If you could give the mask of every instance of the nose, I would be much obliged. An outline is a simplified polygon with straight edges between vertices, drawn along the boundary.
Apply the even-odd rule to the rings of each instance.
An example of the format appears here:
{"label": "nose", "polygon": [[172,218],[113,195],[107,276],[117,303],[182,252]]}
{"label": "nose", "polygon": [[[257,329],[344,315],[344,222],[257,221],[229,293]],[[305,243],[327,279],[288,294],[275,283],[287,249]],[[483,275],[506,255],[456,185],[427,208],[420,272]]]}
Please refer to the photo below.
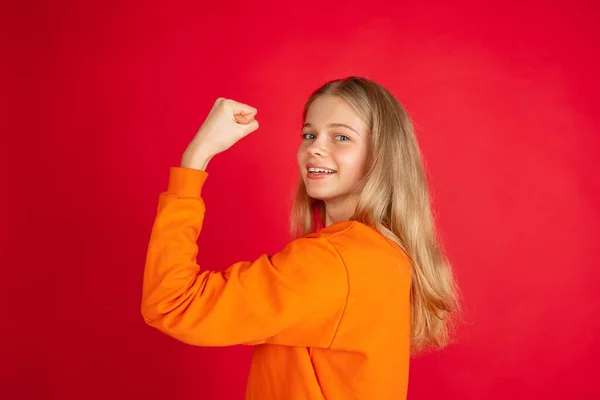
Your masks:
{"label": "nose", "polygon": [[314,156],[326,157],[327,153],[327,150],[323,144],[319,139],[317,139],[312,142],[308,149],[309,154],[310,154]]}

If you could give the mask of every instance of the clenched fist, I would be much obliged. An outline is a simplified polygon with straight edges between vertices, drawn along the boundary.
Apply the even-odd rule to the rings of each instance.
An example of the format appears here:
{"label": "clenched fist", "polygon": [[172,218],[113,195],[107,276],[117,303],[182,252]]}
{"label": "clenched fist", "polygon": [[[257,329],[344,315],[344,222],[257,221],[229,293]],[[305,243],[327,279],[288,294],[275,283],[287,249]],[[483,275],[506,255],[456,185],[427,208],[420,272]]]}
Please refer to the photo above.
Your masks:
{"label": "clenched fist", "polygon": [[185,168],[190,168],[204,170],[211,158],[215,155],[228,149],[241,139],[260,127],[255,117],[258,111],[250,106],[230,99],[218,98],[215,103],[204,122],[186,149],[183,156],[181,166]]}

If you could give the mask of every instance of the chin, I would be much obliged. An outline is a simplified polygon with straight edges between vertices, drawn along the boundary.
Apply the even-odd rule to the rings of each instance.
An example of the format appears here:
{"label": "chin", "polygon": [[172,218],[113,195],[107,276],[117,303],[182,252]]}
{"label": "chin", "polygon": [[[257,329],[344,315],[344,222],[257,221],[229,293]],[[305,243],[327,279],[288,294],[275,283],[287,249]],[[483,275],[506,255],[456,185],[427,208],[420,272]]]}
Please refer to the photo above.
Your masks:
{"label": "chin", "polygon": [[308,196],[314,199],[319,200],[325,201],[334,197],[335,197],[335,195],[325,190],[311,190],[307,188],[307,192]]}
{"label": "chin", "polygon": [[323,200],[326,195],[322,190],[312,190],[307,187],[306,190],[309,197],[315,199],[319,200]]}

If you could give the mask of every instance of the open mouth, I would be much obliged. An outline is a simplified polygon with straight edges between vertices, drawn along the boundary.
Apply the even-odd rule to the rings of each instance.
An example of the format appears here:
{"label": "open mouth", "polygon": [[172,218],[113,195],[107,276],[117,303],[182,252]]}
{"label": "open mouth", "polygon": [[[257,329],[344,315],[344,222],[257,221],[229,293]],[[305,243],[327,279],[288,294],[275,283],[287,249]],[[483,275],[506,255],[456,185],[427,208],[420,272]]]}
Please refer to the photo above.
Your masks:
{"label": "open mouth", "polygon": [[309,167],[308,169],[307,178],[313,180],[327,179],[337,173],[337,171],[332,169],[321,168]]}
{"label": "open mouth", "polygon": [[310,167],[312,168],[308,168],[308,173],[311,174],[319,175],[326,174],[333,174],[337,172],[336,170],[327,169],[319,168],[314,168]]}

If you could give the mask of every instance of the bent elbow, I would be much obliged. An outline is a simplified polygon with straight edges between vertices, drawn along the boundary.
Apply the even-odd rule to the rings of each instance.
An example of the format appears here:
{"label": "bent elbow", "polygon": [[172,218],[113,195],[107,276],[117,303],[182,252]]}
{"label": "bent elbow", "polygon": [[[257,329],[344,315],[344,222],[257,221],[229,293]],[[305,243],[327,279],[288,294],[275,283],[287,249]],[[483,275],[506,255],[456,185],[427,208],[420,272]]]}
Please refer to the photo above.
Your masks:
{"label": "bent elbow", "polygon": [[174,312],[165,312],[163,307],[159,304],[142,302],[141,309],[141,314],[144,321],[148,326],[155,328],[161,332],[179,341],[190,344],[197,344],[196,342],[188,337],[189,333],[182,326],[179,315]]}
{"label": "bent elbow", "polygon": [[142,317],[146,324],[155,327],[156,322],[160,319],[156,309],[156,306],[152,306],[148,304],[144,301],[142,301],[141,308],[141,313]]}
{"label": "bent elbow", "polygon": [[164,330],[158,326],[162,324],[163,319],[168,315],[168,308],[165,307],[165,300],[162,298],[152,294],[153,293],[144,293],[142,298],[140,310],[143,318],[146,324],[153,327],[157,328],[162,331]]}

